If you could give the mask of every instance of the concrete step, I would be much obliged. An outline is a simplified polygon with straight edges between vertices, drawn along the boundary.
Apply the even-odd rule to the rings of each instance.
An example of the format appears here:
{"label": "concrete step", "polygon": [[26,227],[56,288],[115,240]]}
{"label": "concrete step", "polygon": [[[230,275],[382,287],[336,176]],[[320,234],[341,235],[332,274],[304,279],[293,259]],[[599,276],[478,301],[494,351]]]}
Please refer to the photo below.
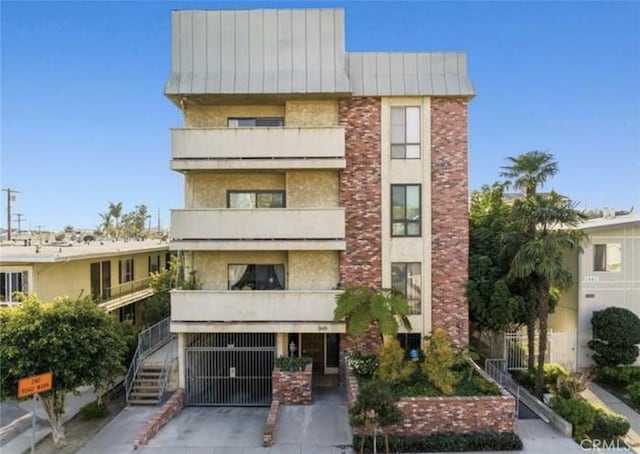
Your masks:
{"label": "concrete step", "polygon": [[158,397],[158,392],[149,392],[133,391],[128,395],[133,398],[153,398],[157,399]]}
{"label": "concrete step", "polygon": [[155,400],[129,399],[128,404],[128,405],[135,406],[156,406],[159,402],[157,399]]}

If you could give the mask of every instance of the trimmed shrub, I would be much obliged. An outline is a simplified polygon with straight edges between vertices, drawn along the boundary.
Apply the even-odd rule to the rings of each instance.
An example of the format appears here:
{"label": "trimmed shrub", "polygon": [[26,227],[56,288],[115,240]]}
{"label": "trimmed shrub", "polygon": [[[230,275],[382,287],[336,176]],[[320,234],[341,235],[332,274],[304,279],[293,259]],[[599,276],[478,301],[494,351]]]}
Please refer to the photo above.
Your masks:
{"label": "trimmed shrub", "polygon": [[597,411],[593,406],[583,399],[566,399],[559,397],[553,397],[550,402],[550,407],[565,419],[573,425],[573,437],[578,443],[586,438],[588,433],[592,430],[596,416]]}
{"label": "trimmed shrub", "polygon": [[358,378],[372,378],[376,370],[378,361],[376,355],[364,355],[359,352],[353,352],[347,356],[346,361],[347,366],[354,374]]}
{"label": "trimmed shrub", "polygon": [[[571,375],[569,371],[561,365],[553,363],[546,363],[544,366],[544,374],[545,392],[552,392],[556,386],[560,377],[567,377]],[[527,371],[519,371],[513,374],[515,379],[523,386],[529,390],[533,391],[535,387],[535,370],[532,374]]]}
{"label": "trimmed shrub", "polygon": [[393,338],[386,341],[379,349],[377,355],[377,360],[378,366],[374,375],[379,380],[390,383],[396,383],[408,379],[416,368],[414,362],[405,360],[405,353],[397,339]]}
{"label": "trimmed shrub", "polygon": [[275,364],[278,369],[285,371],[304,371],[307,365],[311,363],[311,359],[307,357],[287,356],[281,356],[276,359]]}
{"label": "trimmed shrub", "polygon": [[560,397],[566,399],[578,399],[580,398],[579,394],[586,389],[590,378],[590,373],[584,373],[580,374],[576,373],[570,373],[569,375],[563,376],[562,375],[558,377],[555,386],[550,386],[551,391],[556,397]]}
{"label": "trimmed shrub", "polygon": [[592,438],[596,438],[609,440],[626,435],[630,428],[630,424],[627,418],[621,415],[607,412],[603,409],[598,409],[595,418],[593,427],[590,433]]}
{"label": "trimmed shrub", "polygon": [[629,397],[632,402],[636,405],[640,406],[640,381],[638,381],[631,384],[626,387],[626,391],[629,393]]}
{"label": "trimmed shrub", "polygon": [[639,352],[637,344],[640,344],[640,318],[628,309],[616,307],[610,307],[604,310],[594,312],[591,321],[593,332],[593,340],[589,341],[588,346],[594,351],[593,358],[598,366],[616,366],[622,364],[632,364],[638,356]]}
{"label": "trimmed shrub", "polygon": [[109,411],[108,407],[104,404],[100,404],[96,402],[91,402],[81,407],[79,412],[82,419],[84,420],[88,420],[101,418],[107,415]]}
{"label": "trimmed shrub", "polygon": [[[416,453],[425,452],[455,452],[476,451],[523,450],[522,440],[514,433],[477,432],[461,434],[453,433],[440,433],[422,436],[389,436],[389,444],[390,452]],[[373,437],[366,437],[364,448],[367,453],[373,452]],[[378,436],[376,442],[379,453],[384,445],[383,436]],[[353,446],[360,446],[363,438],[356,434],[353,439]]]}
{"label": "trimmed shrub", "polygon": [[636,366],[620,366],[616,367],[600,367],[596,369],[597,380],[603,383],[624,387],[636,382],[640,382],[640,367]]}

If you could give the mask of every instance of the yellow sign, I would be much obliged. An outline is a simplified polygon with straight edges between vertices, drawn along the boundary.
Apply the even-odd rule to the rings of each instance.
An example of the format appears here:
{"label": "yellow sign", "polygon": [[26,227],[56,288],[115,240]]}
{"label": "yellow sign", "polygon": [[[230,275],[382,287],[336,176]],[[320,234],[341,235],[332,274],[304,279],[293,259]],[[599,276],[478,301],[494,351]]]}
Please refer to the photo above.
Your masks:
{"label": "yellow sign", "polygon": [[37,394],[44,392],[50,391],[52,388],[53,376],[51,372],[41,374],[23,378],[18,381],[18,390],[17,397],[22,398]]}

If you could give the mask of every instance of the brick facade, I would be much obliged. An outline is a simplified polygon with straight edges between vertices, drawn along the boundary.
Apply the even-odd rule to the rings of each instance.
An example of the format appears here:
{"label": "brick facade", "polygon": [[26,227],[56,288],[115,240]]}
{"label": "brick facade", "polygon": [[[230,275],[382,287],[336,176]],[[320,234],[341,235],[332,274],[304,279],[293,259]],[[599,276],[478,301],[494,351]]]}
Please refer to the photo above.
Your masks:
{"label": "brick facade", "polygon": [[431,98],[431,195],[432,237],[432,294],[431,299],[432,329],[444,328],[458,345],[468,345],[468,302],[465,294],[468,277],[468,245],[469,241],[468,210],[467,108],[468,98],[439,98]]}
{"label": "brick facade", "polygon": [[263,434],[263,446],[268,447],[272,446],[273,441],[275,434],[275,429],[277,422],[277,418],[279,410],[280,402],[277,400],[272,400],[267,420],[264,427]]}
{"label": "brick facade", "polygon": [[134,448],[137,449],[145,444],[159,432],[167,423],[172,418],[184,408],[184,389],[178,389],[158,410],[138,433],[134,441]]}
{"label": "brick facade", "polygon": [[311,393],[312,389],[312,364],[308,364],[304,371],[284,371],[274,367],[272,374],[272,394],[273,400],[277,400],[284,405],[311,405],[312,397]]}
{"label": "brick facade", "polygon": [[345,129],[345,146],[346,168],[340,175],[340,205],[346,209],[346,250],[340,254],[340,280],[343,285],[364,285],[375,289],[380,288],[382,280],[381,271],[381,230],[382,226],[381,199],[381,144],[380,139],[381,105],[379,98],[369,97],[354,97],[346,100],[341,100],[339,104],[339,122]]}
{"label": "brick facade", "polygon": [[[389,427],[389,433],[404,436],[419,436],[445,432],[450,433],[492,432],[505,433],[511,433],[515,431],[516,421],[515,417],[516,403],[515,398],[502,389],[502,394],[498,396],[431,397],[402,397],[397,404],[404,417],[402,423]],[[358,386],[355,377],[348,371],[346,378],[347,397],[349,408],[355,403],[358,392]],[[354,433],[360,433],[359,429],[353,428]],[[494,381],[486,376],[487,380]]]}

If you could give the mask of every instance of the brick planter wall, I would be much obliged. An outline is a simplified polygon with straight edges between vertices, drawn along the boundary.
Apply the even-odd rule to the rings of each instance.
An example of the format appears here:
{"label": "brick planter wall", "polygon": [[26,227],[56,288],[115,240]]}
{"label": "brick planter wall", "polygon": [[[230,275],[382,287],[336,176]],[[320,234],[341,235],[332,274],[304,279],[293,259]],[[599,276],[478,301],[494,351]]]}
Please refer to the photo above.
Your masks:
{"label": "brick planter wall", "polygon": [[[403,423],[389,427],[389,433],[402,436],[427,435],[442,432],[464,433],[489,431],[503,433],[515,432],[515,398],[502,389],[502,394],[498,396],[431,397],[405,397],[400,399],[397,404],[404,416]],[[348,371],[346,377],[347,396],[349,408],[354,405],[358,392],[357,379]],[[354,433],[360,433],[360,429],[353,428]],[[493,382],[487,375],[481,374],[486,378]]]}
{"label": "brick planter wall", "polygon": [[161,428],[172,418],[184,408],[184,389],[178,389],[158,410],[151,418],[149,422],[143,427],[137,435],[134,441],[134,448],[136,449],[146,444],[150,439],[154,437]]}
{"label": "brick planter wall", "polygon": [[280,403],[278,400],[272,400],[269,413],[265,425],[263,433],[263,446],[268,447],[272,445],[275,433],[275,430]]}
{"label": "brick planter wall", "polygon": [[311,394],[312,384],[312,365],[311,363],[306,366],[305,371],[286,371],[275,368],[272,373],[272,399],[278,401],[284,405],[307,405],[311,404],[312,398]]}
{"label": "brick planter wall", "polygon": [[432,283],[431,309],[432,313],[432,329],[444,328],[458,345],[468,345],[468,305],[465,293],[468,277],[468,245],[469,241],[468,208],[467,108],[468,98],[443,98],[433,97],[431,101],[431,195],[432,235],[432,259],[431,263]]}

